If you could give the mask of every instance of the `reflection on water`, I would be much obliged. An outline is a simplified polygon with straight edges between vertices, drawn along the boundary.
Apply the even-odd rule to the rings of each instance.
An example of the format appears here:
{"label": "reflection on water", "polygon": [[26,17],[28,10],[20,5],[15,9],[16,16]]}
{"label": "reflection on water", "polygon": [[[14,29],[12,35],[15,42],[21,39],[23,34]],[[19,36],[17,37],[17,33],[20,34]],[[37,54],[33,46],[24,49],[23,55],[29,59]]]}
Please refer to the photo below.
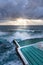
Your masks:
{"label": "reflection on water", "polygon": [[[0,32],[0,37],[1,39],[5,39],[9,41],[10,45],[9,45],[9,48],[7,48],[7,46],[8,44],[5,43],[4,45],[4,41],[3,42],[2,45],[0,44],[0,65],[23,65],[19,57],[18,57],[16,50],[15,50],[16,46],[12,43],[13,39],[16,39],[17,41],[20,41],[25,39],[30,39],[30,38],[42,38],[43,37],[43,31],[40,31],[40,30],[39,31],[38,30],[17,30],[17,31],[12,31],[12,32]],[[6,47],[2,46],[5,45]],[[6,45],[5,44],[6,44]],[[5,50],[6,49],[6,50]]]}

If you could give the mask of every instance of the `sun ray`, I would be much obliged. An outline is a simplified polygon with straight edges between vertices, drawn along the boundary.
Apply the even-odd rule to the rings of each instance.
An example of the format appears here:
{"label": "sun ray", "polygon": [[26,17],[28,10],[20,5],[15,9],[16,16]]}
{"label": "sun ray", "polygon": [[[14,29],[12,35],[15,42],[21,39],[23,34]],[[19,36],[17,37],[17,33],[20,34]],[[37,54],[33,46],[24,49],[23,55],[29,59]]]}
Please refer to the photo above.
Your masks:
{"label": "sun ray", "polygon": [[35,19],[27,19],[19,18],[15,20],[5,20],[5,22],[1,21],[3,22],[0,22],[0,25],[25,25],[23,26],[28,25],[43,25],[43,20],[37,19],[39,20]]}

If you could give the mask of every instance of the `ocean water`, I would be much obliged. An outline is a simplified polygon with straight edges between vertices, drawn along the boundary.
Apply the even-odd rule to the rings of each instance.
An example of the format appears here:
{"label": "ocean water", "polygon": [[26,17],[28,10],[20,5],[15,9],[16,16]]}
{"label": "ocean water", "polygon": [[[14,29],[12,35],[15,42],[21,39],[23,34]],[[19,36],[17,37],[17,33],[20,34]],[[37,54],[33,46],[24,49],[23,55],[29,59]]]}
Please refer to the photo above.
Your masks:
{"label": "ocean water", "polygon": [[[2,27],[4,26],[0,26],[0,40],[4,41],[2,42],[4,43],[0,44],[0,65],[23,65],[23,64],[16,51],[16,47],[14,43],[13,45],[13,41],[14,39],[18,41],[18,42],[26,39],[37,38],[43,38],[43,26],[34,26],[36,27],[32,26],[19,26],[21,27],[17,26],[15,27],[14,25],[13,27],[11,26],[7,27],[9,26],[4,27],[6,26]],[[5,39],[7,43],[4,42]]]}

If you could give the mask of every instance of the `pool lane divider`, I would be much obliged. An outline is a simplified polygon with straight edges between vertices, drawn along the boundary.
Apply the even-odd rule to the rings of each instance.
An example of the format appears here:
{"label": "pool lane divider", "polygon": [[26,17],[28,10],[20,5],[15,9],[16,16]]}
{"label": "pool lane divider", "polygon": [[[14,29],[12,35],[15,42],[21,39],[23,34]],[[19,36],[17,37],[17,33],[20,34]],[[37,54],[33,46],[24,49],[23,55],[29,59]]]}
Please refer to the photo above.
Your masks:
{"label": "pool lane divider", "polygon": [[[16,44],[17,47],[16,47],[16,50],[18,52],[19,56],[23,63],[23,65],[32,65],[30,64],[29,60],[26,59],[28,58],[28,53],[27,52],[25,52],[25,49],[24,52],[21,51],[21,49],[24,49],[28,47],[28,48],[32,46],[33,46],[38,43],[35,43],[35,44],[30,44],[30,45],[23,46],[21,47],[19,44],[16,40],[13,41]],[[39,64],[40,65],[38,62],[40,61],[37,59],[39,61],[36,63],[36,60],[34,58],[31,58],[34,59],[33,61],[35,62],[33,63],[32,60],[30,60],[33,64],[34,65],[34,63],[36,64]],[[25,52],[27,54],[27,58],[25,56],[23,53]],[[37,58],[37,56],[35,57],[36,54],[34,55],[35,58]],[[34,52],[31,52],[31,53],[34,53]],[[42,63],[41,65],[43,65]],[[40,63],[43,61],[40,62]],[[37,52],[35,51],[35,52]],[[33,55],[31,54],[33,56]],[[31,50],[31,49],[30,49]],[[33,50],[33,49],[32,49]],[[30,54],[30,53],[29,53]],[[38,56],[39,57],[39,56]]]}
{"label": "pool lane divider", "polygon": [[23,62],[23,65],[29,65],[29,64],[25,57],[21,51],[20,49],[22,48],[29,47],[35,44],[32,44],[20,47],[19,43],[15,40],[13,40],[13,43],[15,43],[17,47],[16,50],[20,58]]}
{"label": "pool lane divider", "polygon": [[22,46],[24,47],[19,47],[17,48],[17,52],[18,52],[21,58],[25,65],[29,65],[29,62],[28,62],[20,49],[27,47],[29,47],[34,45],[36,44],[29,44],[31,45]]}
{"label": "pool lane divider", "polygon": [[20,49],[21,48],[17,48],[17,51],[21,58],[21,59],[25,65],[29,65],[28,61],[26,59]]}
{"label": "pool lane divider", "polygon": [[17,47],[16,50],[19,56],[23,63],[23,65],[29,65],[29,64],[24,56],[20,50],[21,47],[20,46],[16,40],[13,40],[13,43],[16,44]]}
{"label": "pool lane divider", "polygon": [[[30,65],[28,64],[33,65],[43,65],[43,51],[39,50],[41,49],[36,48],[33,46],[30,46],[26,47],[18,48],[18,52],[23,60],[25,64],[26,65]],[[31,62],[31,63],[30,64],[30,62]]]}

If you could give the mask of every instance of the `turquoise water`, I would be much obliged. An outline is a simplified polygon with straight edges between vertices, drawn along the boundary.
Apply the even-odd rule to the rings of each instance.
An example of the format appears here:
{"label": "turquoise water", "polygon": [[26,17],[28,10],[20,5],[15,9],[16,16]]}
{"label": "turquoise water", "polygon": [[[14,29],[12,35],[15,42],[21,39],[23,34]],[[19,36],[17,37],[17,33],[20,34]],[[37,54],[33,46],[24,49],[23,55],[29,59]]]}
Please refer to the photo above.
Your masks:
{"label": "turquoise water", "polygon": [[36,48],[33,46],[28,47],[30,46],[23,48],[20,49],[23,54],[28,62],[29,64],[30,65],[43,65],[43,51],[38,48]]}
{"label": "turquoise water", "polygon": [[24,46],[32,44],[43,41],[43,38],[34,38],[32,39],[28,39],[18,42],[18,43],[21,47]]}
{"label": "turquoise water", "polygon": [[[3,41],[1,45],[0,43],[0,65],[23,65],[23,64],[18,55],[15,48],[17,47],[13,44],[12,40],[13,41],[15,39],[19,42],[20,41],[28,39],[29,39],[33,38],[31,39],[36,38],[43,38],[43,31],[37,30],[15,30],[17,31],[9,32],[0,32],[0,40],[2,40]],[[4,41],[5,40],[6,40],[6,43],[4,43]],[[3,39],[4,39],[4,40],[3,40]]]}

